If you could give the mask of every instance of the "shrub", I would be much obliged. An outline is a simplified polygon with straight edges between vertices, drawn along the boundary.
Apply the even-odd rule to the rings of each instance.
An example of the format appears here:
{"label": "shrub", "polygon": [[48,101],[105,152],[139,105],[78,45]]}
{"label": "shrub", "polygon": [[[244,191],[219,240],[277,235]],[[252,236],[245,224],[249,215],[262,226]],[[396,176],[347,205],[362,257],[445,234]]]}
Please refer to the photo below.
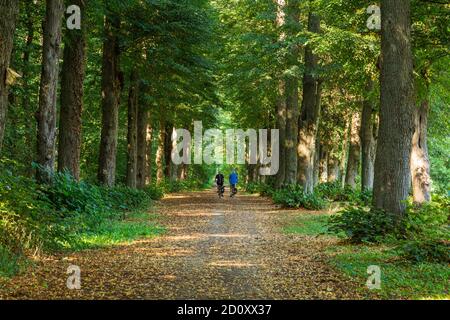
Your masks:
{"label": "shrub", "polygon": [[315,192],[319,194],[323,197],[331,201],[335,201],[350,202],[355,205],[366,206],[370,205],[372,198],[372,191],[368,190],[363,191],[346,186],[342,188],[339,182],[334,182],[330,183],[324,183],[320,184],[315,188]]}
{"label": "shrub", "polygon": [[14,254],[21,254],[28,251],[36,252],[44,248],[53,248],[57,246],[59,241],[62,241],[67,238],[65,227],[61,225],[61,216],[57,215],[51,204],[45,201],[45,197],[39,187],[33,180],[28,178],[14,175],[8,171],[0,177],[0,245]]}
{"label": "shrub", "polygon": [[318,210],[322,209],[326,207],[326,201],[316,194],[305,194],[302,186],[298,185],[290,185],[279,190],[273,191],[273,199],[275,203],[280,204],[285,207],[294,208],[298,208],[302,207],[309,210]]}
{"label": "shrub", "polygon": [[418,262],[435,262],[448,263],[450,250],[449,209],[449,197],[434,196],[432,202],[417,206],[409,202],[405,216],[399,221],[396,216],[379,210],[366,208],[358,206],[348,207],[335,216],[328,218],[328,232],[348,239],[354,243],[369,242],[367,243],[388,242],[394,245],[394,249],[401,257]]}
{"label": "shrub", "polygon": [[442,240],[432,240],[412,240],[403,242],[401,245],[397,246],[396,250],[400,255],[406,259],[411,260],[418,263],[425,262],[445,263],[448,264],[450,263],[450,242]]}
{"label": "shrub", "polygon": [[68,173],[54,173],[52,184],[39,186],[41,199],[47,202],[63,217],[68,214],[88,212],[94,214],[103,211],[108,205],[109,199],[105,199],[99,187],[83,182],[78,182]]}
{"label": "shrub", "polygon": [[331,216],[328,221],[328,233],[334,234],[343,237],[347,238],[353,243],[372,243],[381,242],[387,235],[397,233],[399,226],[396,218],[394,215],[386,214],[384,211],[366,208],[358,206],[349,206],[334,216]]}
{"label": "shrub", "polygon": [[259,183],[255,182],[250,182],[245,185],[244,190],[249,193],[252,194],[260,193],[261,187],[263,186]]}
{"label": "shrub", "polygon": [[155,185],[150,185],[145,188],[144,191],[150,199],[155,200],[160,200],[164,195],[164,190],[162,187]]}

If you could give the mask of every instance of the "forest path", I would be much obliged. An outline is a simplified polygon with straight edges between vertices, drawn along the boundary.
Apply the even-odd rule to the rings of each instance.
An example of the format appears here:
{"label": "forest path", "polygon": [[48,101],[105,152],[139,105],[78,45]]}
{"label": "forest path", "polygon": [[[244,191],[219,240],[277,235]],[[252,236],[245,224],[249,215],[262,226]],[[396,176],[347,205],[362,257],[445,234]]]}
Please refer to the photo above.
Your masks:
{"label": "forest path", "polygon": [[[281,229],[284,220],[295,215],[294,211],[279,211],[268,199],[247,195],[239,195],[235,198],[219,199],[213,191],[172,194],[160,202],[156,210],[163,216],[161,223],[167,227],[167,233],[160,237],[136,241],[132,243],[103,249],[83,251],[64,256],[54,257],[38,262],[32,274],[23,274],[13,279],[7,287],[0,290],[0,298],[67,299],[241,299],[356,299],[361,296],[356,289],[358,285],[347,279],[327,264],[324,249],[334,240],[323,238],[282,234]],[[69,290],[66,286],[68,265],[78,265],[81,270],[81,290]]]}

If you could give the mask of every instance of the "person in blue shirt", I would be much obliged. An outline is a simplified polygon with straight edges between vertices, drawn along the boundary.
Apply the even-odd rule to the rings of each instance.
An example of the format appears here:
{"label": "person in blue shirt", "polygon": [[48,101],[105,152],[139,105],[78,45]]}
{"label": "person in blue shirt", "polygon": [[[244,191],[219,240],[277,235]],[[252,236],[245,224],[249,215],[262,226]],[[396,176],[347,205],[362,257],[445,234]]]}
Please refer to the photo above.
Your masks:
{"label": "person in blue shirt", "polygon": [[235,169],[233,169],[233,170],[229,177],[230,189],[231,193],[230,197],[232,197],[237,193],[237,189],[236,186],[238,182],[238,175]]}

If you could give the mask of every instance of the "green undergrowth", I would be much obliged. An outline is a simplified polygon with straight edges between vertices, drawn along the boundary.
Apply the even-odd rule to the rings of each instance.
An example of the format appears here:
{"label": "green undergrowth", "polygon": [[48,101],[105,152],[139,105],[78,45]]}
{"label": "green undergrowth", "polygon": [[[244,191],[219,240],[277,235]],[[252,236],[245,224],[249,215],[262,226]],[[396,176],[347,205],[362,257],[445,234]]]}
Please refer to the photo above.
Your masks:
{"label": "green undergrowth", "polygon": [[[361,292],[368,297],[375,296],[382,299],[450,299],[449,287],[450,269],[446,263],[440,263],[424,260],[416,261],[405,257],[403,250],[399,250],[398,242],[370,244],[359,244],[351,243],[345,240],[341,240],[327,248],[330,264],[338,270],[359,283]],[[327,213],[301,213],[295,218],[288,221],[283,229],[283,233],[313,236],[335,236],[328,233],[328,222],[331,215]],[[379,266],[381,271],[381,284],[380,289],[369,290],[366,285],[369,276],[368,271],[368,266]]]}

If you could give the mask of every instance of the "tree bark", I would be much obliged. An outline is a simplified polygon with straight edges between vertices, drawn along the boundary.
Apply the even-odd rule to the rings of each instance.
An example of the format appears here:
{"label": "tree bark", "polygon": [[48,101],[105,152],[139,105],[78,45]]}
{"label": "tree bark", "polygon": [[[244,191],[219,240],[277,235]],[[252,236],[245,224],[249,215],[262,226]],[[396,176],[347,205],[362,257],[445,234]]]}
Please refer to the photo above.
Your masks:
{"label": "tree bark", "polygon": [[138,100],[138,88],[139,86],[137,73],[134,69],[131,73],[130,81],[130,85],[128,99],[128,124],[127,143],[128,141],[127,150],[127,168],[126,185],[131,188],[136,188],[137,184],[137,178],[138,170],[137,172],[138,160],[138,107],[139,109]]}
{"label": "tree bark", "polygon": [[328,149],[326,145],[320,144],[319,153],[319,182],[322,183],[326,183],[328,180]]}
{"label": "tree bark", "polygon": [[118,121],[119,103],[121,88],[121,83],[119,65],[120,48],[117,33],[120,27],[120,21],[108,14],[105,20],[105,39],[103,45],[102,72],[102,122],[101,139],[99,156],[98,179],[100,183],[110,187],[114,186],[115,182],[116,161],[118,126]]}
{"label": "tree bark", "polygon": [[360,134],[361,144],[362,159],[361,180],[361,190],[373,190],[374,169],[374,165],[376,148],[376,128],[374,111],[374,107],[372,102],[366,97],[363,102],[363,107],[361,121],[361,130]]}
{"label": "tree bark", "polygon": [[148,185],[152,183],[153,177],[153,168],[152,164],[153,152],[153,147],[152,143],[153,139],[153,130],[149,122],[147,125],[146,147],[147,148],[146,155],[146,185]]}
{"label": "tree bark", "polygon": [[[144,189],[147,184],[148,168],[147,164],[150,160],[148,158],[148,148],[152,148],[148,144],[147,138],[149,125],[148,122],[148,114],[149,112],[141,102],[138,107],[137,130],[137,188]],[[151,135],[149,138],[151,139]]]}
{"label": "tree bark", "polygon": [[428,154],[427,137],[428,114],[429,110],[429,101],[425,100],[415,111],[415,131],[412,139],[411,162],[412,189],[413,193],[413,202],[419,205],[431,201],[431,192],[430,163]]}
{"label": "tree bark", "polygon": [[352,120],[351,118],[347,118],[344,133],[344,137],[342,147],[343,145],[342,150],[339,167],[339,170],[341,174],[339,178],[340,178],[340,183],[342,188],[345,184],[346,174],[347,162],[349,154],[349,152],[350,136]]}
{"label": "tree bark", "polygon": [[[298,100],[299,96],[298,87],[298,79],[296,75],[288,75],[285,80],[286,100],[286,123],[285,142],[284,146],[285,150],[285,184],[292,184],[296,183],[297,177],[297,160],[298,158],[296,149],[298,132],[298,117],[299,113]],[[291,26],[288,36],[291,38],[295,37],[297,27],[299,24],[299,8],[297,0],[292,0],[287,2],[286,11],[286,20]],[[299,49],[297,45],[290,45],[287,61],[289,67],[293,67],[298,65]]]}
{"label": "tree bark", "polygon": [[164,181],[164,160],[166,136],[166,131],[165,120],[161,117],[159,126],[158,147],[156,156],[157,176],[157,183],[160,184]]}
{"label": "tree bark", "polygon": [[382,54],[380,79],[381,83],[381,95],[379,136],[375,164],[374,191],[373,205],[377,208],[396,215],[401,218],[405,210],[405,204],[411,184],[410,162],[412,138],[414,127],[413,119],[414,95],[413,63],[411,45],[411,33],[410,0],[393,1],[389,0],[381,0],[381,18],[382,22],[381,39]]}
{"label": "tree bark", "polygon": [[19,4],[19,0],[0,0],[0,10],[1,14],[0,25],[0,154],[1,152],[5,129],[8,105],[8,95],[9,87],[6,81],[7,75],[7,71],[9,67],[13,45],[16,21],[18,13]]}
{"label": "tree bark", "polygon": [[340,163],[339,159],[334,155],[330,152],[328,157],[327,170],[328,175],[327,180],[328,182],[332,182],[332,183],[336,182],[339,178],[340,166],[339,168]]}
{"label": "tree bark", "polygon": [[37,172],[37,180],[42,183],[46,183],[50,182],[54,171],[55,159],[56,128],[57,102],[57,89],[59,70],[59,62],[62,27],[62,20],[64,9],[62,0],[47,0],[46,5],[46,15],[43,32],[43,53],[39,101],[39,109],[37,115],[38,130],[37,141],[38,163],[41,167]]}
{"label": "tree bark", "polygon": [[[287,109],[286,111],[285,80],[281,78],[278,82],[277,94],[276,111],[276,125],[279,131],[279,139],[280,143],[279,150],[279,170],[276,176],[275,183],[277,188],[281,188],[285,182],[286,164],[286,153],[285,149],[286,129],[286,117]],[[280,30],[285,24],[285,0],[277,0],[277,12],[276,25]],[[280,34],[279,39],[280,42],[284,42],[286,37],[285,33],[283,30]]]}
{"label": "tree bark", "polygon": [[347,186],[349,186],[354,189],[356,188],[356,178],[358,174],[360,162],[361,152],[361,146],[360,133],[361,121],[359,113],[353,113],[352,119],[350,133],[349,158],[348,156],[345,184]]}
{"label": "tree bark", "polygon": [[[314,165],[316,142],[320,112],[320,105],[321,85],[316,75],[318,64],[318,57],[314,54],[310,44],[305,47],[305,70],[303,78],[303,92],[302,109],[299,121],[298,144],[297,150],[298,152],[298,181],[303,186],[304,192],[308,194],[313,192],[314,186]],[[309,12],[308,23],[308,31],[316,33],[320,33],[320,20],[318,16]]]}
{"label": "tree bark", "polygon": [[[29,1],[25,2],[26,18],[25,22],[27,31],[26,43],[23,58],[23,69],[22,74],[23,84],[22,107],[27,114],[31,115],[36,113],[35,105],[31,105],[31,96],[32,92],[30,72],[31,71],[30,62],[30,56],[33,49],[33,45],[35,29],[33,17],[33,3]],[[25,134],[25,143],[32,150],[28,150],[25,161],[27,165],[26,169],[27,175],[31,177],[33,173],[32,165],[36,151],[35,149],[36,145],[36,122],[34,117],[26,117],[25,122],[26,131]]]}
{"label": "tree bark", "polygon": [[171,180],[172,178],[172,172],[171,157],[172,145],[172,141],[171,137],[172,137],[173,126],[170,122],[166,122],[165,132],[164,155],[164,173],[165,177]]}
{"label": "tree bark", "polygon": [[[85,75],[86,45],[84,22],[81,30],[68,30],[65,37],[64,56],[64,61],[62,67],[61,96],[58,154],[58,169],[60,172],[66,170],[78,181],[80,177],[80,164],[82,119],[83,101],[83,97],[84,93],[83,86]],[[78,5],[83,13],[85,10],[85,5],[83,0],[74,0],[73,4]]]}

